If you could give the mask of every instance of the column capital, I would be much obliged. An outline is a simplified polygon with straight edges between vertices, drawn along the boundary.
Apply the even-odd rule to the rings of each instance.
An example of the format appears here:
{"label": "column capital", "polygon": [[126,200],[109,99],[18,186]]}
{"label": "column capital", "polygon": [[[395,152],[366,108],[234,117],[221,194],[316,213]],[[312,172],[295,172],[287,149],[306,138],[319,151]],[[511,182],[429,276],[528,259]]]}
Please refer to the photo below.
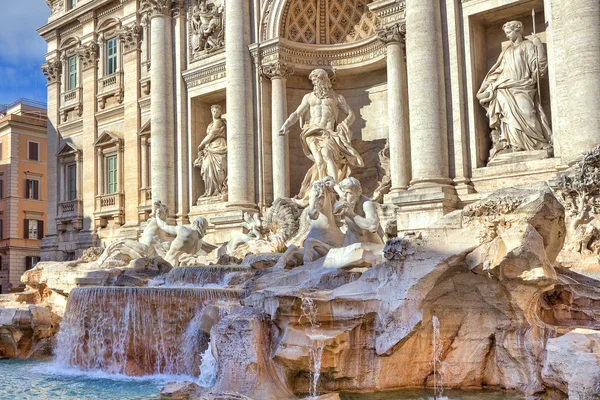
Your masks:
{"label": "column capital", "polygon": [[140,41],[142,33],[142,26],[135,23],[124,27],[119,31],[119,38],[123,45],[123,49],[124,53],[125,53],[139,49]]}
{"label": "column capital", "polygon": [[142,0],[140,7],[140,14],[144,14],[148,13],[150,17],[159,16],[167,16],[172,17],[174,12],[178,12],[183,6],[183,0]]}
{"label": "column capital", "polygon": [[55,59],[48,60],[47,63],[42,65],[41,68],[42,73],[46,76],[47,82],[49,84],[58,83],[61,71],[62,71],[62,63],[60,59],[54,58]]}
{"label": "column capital", "polygon": [[78,49],[78,55],[82,63],[82,69],[86,70],[89,68],[96,67],[98,61],[99,47],[97,43],[93,42],[86,45],[81,45]]}
{"label": "column capital", "polygon": [[286,78],[294,74],[294,68],[285,63],[281,61],[277,61],[270,64],[262,65],[260,69],[261,74],[267,78],[271,80],[281,78]]}
{"label": "column capital", "polygon": [[378,39],[384,43],[384,44],[388,45],[396,43],[404,43],[405,39],[406,29],[406,25],[404,24],[397,23],[390,26],[382,29],[378,31]]}

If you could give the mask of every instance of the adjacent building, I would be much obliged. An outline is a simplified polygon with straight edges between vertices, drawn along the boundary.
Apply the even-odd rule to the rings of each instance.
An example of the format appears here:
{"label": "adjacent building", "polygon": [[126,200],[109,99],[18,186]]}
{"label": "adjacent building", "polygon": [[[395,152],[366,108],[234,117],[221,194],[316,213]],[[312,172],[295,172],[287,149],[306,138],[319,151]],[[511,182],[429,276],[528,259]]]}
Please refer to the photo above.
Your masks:
{"label": "adjacent building", "polygon": [[20,276],[28,269],[32,268],[40,259],[40,245],[44,234],[47,217],[47,194],[48,190],[47,169],[48,154],[47,145],[47,117],[45,104],[29,100],[21,99],[9,105],[0,106],[0,293],[7,293],[10,287],[21,287]]}
{"label": "adjacent building", "polygon": [[[367,164],[351,172],[362,181],[366,195],[380,198],[383,223],[396,222],[399,230],[417,230],[433,224],[438,218],[498,188],[550,179],[600,141],[600,112],[596,101],[600,88],[600,7],[597,0],[201,0],[48,0],[50,19],[39,31],[49,45],[44,72],[48,80],[48,175],[52,183],[48,189],[48,224],[42,248],[43,259],[68,259],[78,256],[85,248],[125,237],[137,237],[149,216],[153,201],[160,200],[168,205],[172,223],[185,224],[200,214],[210,219],[209,242],[224,243],[240,226],[245,212],[264,212],[277,197],[296,195],[312,162],[304,155],[298,124],[285,137],[277,134],[282,124],[312,88],[308,75],[316,68],[325,68],[333,79],[335,92],[343,95],[356,115],[352,144]],[[522,22],[520,34],[537,43],[522,71],[528,97],[545,110],[549,146],[539,146],[532,150],[499,146],[501,131],[492,129],[485,109],[498,85],[489,85],[486,92],[478,93],[483,84],[499,77],[506,49],[512,45],[506,35],[505,22],[515,20]],[[198,149],[212,121],[211,108],[218,104],[227,122],[227,182],[225,195],[207,197],[198,162]],[[537,108],[512,113],[529,112],[523,123],[536,120]],[[490,160],[500,148],[505,154]]]}

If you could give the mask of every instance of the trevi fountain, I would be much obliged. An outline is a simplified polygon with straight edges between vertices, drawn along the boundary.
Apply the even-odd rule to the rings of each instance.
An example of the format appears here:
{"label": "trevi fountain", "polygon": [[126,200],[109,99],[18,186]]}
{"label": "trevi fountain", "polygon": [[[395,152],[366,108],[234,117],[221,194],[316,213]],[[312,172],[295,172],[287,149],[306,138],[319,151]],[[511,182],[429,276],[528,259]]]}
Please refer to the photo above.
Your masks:
{"label": "trevi fountain", "polygon": [[[21,276],[24,291],[0,296],[0,376],[9,378],[0,389],[19,398],[286,400],[297,399],[507,399],[588,400],[600,398],[600,120],[597,96],[600,88],[600,4],[596,1],[423,0],[335,1],[173,1],[116,1],[120,7],[94,9],[92,2],[81,5],[92,24],[111,13],[121,12],[124,31],[129,11],[142,25],[118,39],[133,41],[138,51],[124,50],[123,62],[139,53],[151,79],[148,117],[151,122],[151,190],[147,209],[133,208],[138,228],[127,231],[128,205],[121,216],[97,211],[77,229],[92,241],[71,260],[52,258],[71,228],[70,221],[43,240],[44,260]],[[188,70],[183,72],[186,88],[170,77],[180,60],[164,61],[174,42],[188,53]],[[61,2],[48,0],[53,16],[40,33],[51,43],[50,30],[70,15]],[[88,107],[110,107],[113,97],[101,95],[87,104],[83,87],[83,135]],[[189,122],[193,147],[180,152],[179,121]],[[61,109],[60,136],[78,121],[77,110]],[[52,93],[60,89],[50,63],[44,66]],[[124,117],[139,102],[129,101],[125,79]],[[355,28],[337,35],[346,16]],[[269,101],[254,96],[269,84]],[[176,39],[170,34],[160,34],[174,20]],[[214,94],[202,98],[198,86]],[[95,119],[110,118],[98,110]],[[191,102],[182,112],[181,99]]]}

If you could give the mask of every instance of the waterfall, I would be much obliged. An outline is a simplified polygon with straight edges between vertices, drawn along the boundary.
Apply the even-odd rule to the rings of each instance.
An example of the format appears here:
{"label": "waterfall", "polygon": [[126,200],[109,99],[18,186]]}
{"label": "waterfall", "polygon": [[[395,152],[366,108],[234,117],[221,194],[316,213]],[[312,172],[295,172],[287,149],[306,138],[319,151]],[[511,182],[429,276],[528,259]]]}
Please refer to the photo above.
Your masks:
{"label": "waterfall", "polygon": [[205,387],[211,387],[215,385],[217,377],[218,367],[217,362],[212,353],[211,346],[208,346],[202,356],[200,376],[198,382],[199,385]]}
{"label": "waterfall", "polygon": [[317,391],[318,381],[320,377],[322,357],[323,354],[326,336],[317,333],[320,326],[318,319],[318,310],[312,298],[303,298],[301,305],[302,312],[299,323],[303,318],[309,321],[310,329],[309,338],[313,341],[309,353],[310,380],[309,393],[310,398],[316,398],[318,394]]}
{"label": "waterfall", "polygon": [[434,381],[434,400],[447,400],[448,398],[443,395],[443,379],[444,367],[441,359],[443,351],[443,343],[440,337],[440,323],[437,317],[433,315],[432,320],[433,333],[432,344],[433,377]]}
{"label": "waterfall", "polygon": [[94,287],[73,289],[70,294],[64,318],[59,332],[56,350],[57,362],[62,365],[75,367],[85,370],[100,370],[110,373],[138,376],[159,374],[197,376],[200,371],[198,367],[199,357],[208,342],[208,335],[200,330],[202,306],[207,303],[222,299],[239,299],[241,292],[229,289],[171,288],[135,288]]}

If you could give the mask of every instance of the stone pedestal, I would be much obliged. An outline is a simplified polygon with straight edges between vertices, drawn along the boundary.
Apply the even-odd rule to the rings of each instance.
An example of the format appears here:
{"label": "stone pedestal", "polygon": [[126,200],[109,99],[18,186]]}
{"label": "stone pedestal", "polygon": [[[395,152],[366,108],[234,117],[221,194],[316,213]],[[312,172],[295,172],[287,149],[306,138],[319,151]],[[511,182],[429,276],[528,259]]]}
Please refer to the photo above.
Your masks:
{"label": "stone pedestal", "polygon": [[391,200],[396,207],[397,216],[398,232],[404,232],[424,229],[430,227],[439,219],[446,214],[455,210],[458,199],[455,192],[454,188],[447,186],[434,186],[432,187],[408,191],[399,194]]}

